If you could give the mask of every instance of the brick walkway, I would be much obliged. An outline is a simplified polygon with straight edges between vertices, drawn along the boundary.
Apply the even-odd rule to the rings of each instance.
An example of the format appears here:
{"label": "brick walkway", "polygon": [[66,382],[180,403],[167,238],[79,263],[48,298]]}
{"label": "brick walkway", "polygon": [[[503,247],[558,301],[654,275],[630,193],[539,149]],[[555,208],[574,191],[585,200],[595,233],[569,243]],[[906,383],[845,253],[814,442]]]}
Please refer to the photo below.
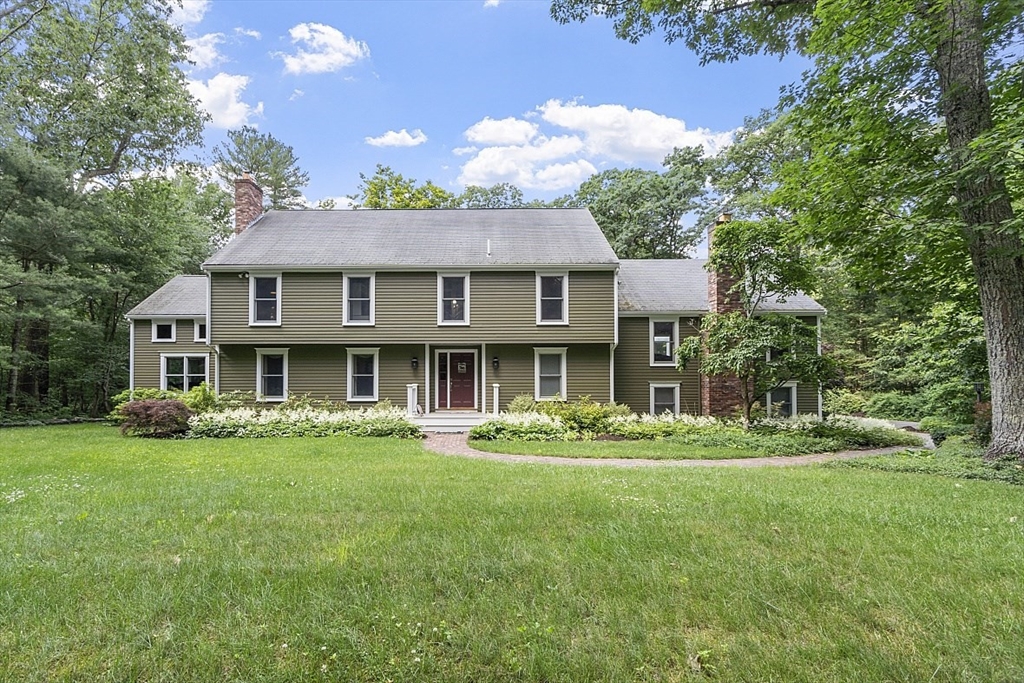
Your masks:
{"label": "brick walkway", "polygon": [[746,458],[723,460],[676,460],[572,458],[545,456],[500,454],[481,451],[469,447],[466,433],[443,433],[429,432],[423,443],[427,449],[440,454],[511,463],[524,463],[581,466],[606,466],[636,468],[641,467],[719,467],[726,466],[746,468],[792,466],[877,455],[884,455],[904,450],[908,447],[895,447],[867,450],[846,451],[797,456]]}

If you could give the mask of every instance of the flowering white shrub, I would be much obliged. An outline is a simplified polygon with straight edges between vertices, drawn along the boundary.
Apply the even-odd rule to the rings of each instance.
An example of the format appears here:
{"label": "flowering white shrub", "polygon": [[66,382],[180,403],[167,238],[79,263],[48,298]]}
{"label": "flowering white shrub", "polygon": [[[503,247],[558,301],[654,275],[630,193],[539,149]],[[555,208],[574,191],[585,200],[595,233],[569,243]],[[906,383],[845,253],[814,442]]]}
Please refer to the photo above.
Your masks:
{"label": "flowering white shrub", "polygon": [[473,428],[470,432],[470,438],[488,440],[552,441],[578,438],[578,434],[567,428],[559,417],[547,415],[542,413],[526,412],[522,413],[502,413]]}
{"label": "flowering white shrub", "polygon": [[721,426],[721,421],[714,417],[708,416],[698,416],[687,414],[675,415],[667,411],[657,415],[652,415],[645,413],[639,415],[635,414],[622,415],[609,418],[610,423],[631,424],[660,424],[683,425],[690,427],[705,428]]}
{"label": "flowering white shrub", "polygon": [[396,408],[382,409],[367,408],[354,410],[332,410],[310,407],[271,409],[243,407],[196,415],[189,420],[189,438],[214,438],[237,437],[253,438],[279,436],[390,436],[402,438],[420,438],[422,434],[418,426],[407,419],[405,411]]}

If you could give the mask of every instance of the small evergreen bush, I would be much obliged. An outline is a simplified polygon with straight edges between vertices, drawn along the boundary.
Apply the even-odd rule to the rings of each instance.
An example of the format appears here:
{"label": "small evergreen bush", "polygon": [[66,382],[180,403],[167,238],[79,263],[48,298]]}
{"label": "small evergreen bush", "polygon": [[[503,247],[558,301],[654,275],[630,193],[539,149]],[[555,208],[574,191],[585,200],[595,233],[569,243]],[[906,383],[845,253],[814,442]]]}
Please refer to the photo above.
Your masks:
{"label": "small evergreen bush", "polygon": [[509,404],[507,408],[507,413],[523,413],[536,412],[536,408],[537,404],[532,395],[524,393],[515,396]]}
{"label": "small evergreen bush", "polygon": [[125,435],[164,438],[183,435],[188,431],[190,418],[195,414],[183,401],[174,399],[148,399],[128,402],[120,407],[121,433]]}

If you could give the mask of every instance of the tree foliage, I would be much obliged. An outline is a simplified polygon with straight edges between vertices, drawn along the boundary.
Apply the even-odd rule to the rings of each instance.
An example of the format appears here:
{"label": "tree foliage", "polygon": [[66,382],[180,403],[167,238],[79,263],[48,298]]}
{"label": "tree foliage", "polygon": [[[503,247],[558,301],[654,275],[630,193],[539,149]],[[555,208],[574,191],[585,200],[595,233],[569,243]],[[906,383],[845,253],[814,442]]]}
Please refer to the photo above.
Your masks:
{"label": "tree foliage", "polygon": [[664,161],[665,172],[636,169],[611,169],[594,175],[582,183],[575,195],[575,204],[589,208],[619,258],[686,258],[702,237],[700,227],[683,227],[684,218],[699,207],[706,194],[707,165],[700,147],[676,148]]}
{"label": "tree foliage", "polygon": [[455,198],[454,205],[460,208],[516,208],[524,206],[523,193],[518,187],[509,183],[499,183],[488,187],[484,187],[471,185],[466,187],[462,194]]}
{"label": "tree foliage", "polygon": [[419,186],[414,178],[405,178],[402,174],[397,173],[388,166],[378,164],[373,175],[368,177],[360,172],[359,194],[349,196],[354,202],[354,208],[384,209],[414,209],[449,208],[454,204],[455,196],[429,180]]}
{"label": "tree foliage", "polygon": [[302,190],[309,182],[309,174],[298,167],[298,159],[292,148],[268,133],[261,133],[254,127],[244,126],[240,129],[228,131],[228,141],[214,148],[212,158],[222,182],[230,186],[247,171],[264,192],[264,205],[266,209],[277,210],[299,209],[306,208]]}
{"label": "tree foliage", "polygon": [[989,455],[1024,454],[1024,365],[1017,360],[1024,343],[1024,231],[1017,195],[1024,122],[1020,93],[1022,13],[1016,0],[944,0],[823,3],[813,0],[651,0],[641,3],[589,0],[553,0],[552,15],[563,23],[599,15],[611,18],[618,36],[634,41],[656,31],[695,50],[703,62],[732,60],[744,55],[802,53],[815,63],[784,100],[797,136],[809,147],[806,160],[783,167],[778,203],[789,207],[809,238],[839,250],[854,264],[872,264],[882,281],[890,268],[903,269],[906,260],[927,259],[942,267],[969,258],[985,324],[992,398],[993,434]]}

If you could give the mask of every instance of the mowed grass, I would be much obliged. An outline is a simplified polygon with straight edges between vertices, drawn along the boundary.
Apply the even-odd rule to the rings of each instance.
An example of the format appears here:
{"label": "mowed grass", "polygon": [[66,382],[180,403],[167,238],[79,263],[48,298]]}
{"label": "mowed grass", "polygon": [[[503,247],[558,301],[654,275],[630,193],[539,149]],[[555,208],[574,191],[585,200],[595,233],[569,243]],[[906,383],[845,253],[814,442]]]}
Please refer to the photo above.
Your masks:
{"label": "mowed grass", "polygon": [[1024,680],[1024,489],[998,483],[818,467],[773,469],[620,469],[514,465],[433,455],[416,442],[346,439],[155,441],[123,439],[109,426],[12,429],[0,432],[0,681],[317,681],[691,680],[750,681],[1004,681]]}
{"label": "mowed grass", "polygon": [[472,448],[488,452],[521,455],[535,455],[574,458],[675,460],[698,459],[727,459],[764,457],[760,452],[733,448],[698,446],[668,439],[647,440],[555,441],[528,441],[475,439],[470,442]]}

